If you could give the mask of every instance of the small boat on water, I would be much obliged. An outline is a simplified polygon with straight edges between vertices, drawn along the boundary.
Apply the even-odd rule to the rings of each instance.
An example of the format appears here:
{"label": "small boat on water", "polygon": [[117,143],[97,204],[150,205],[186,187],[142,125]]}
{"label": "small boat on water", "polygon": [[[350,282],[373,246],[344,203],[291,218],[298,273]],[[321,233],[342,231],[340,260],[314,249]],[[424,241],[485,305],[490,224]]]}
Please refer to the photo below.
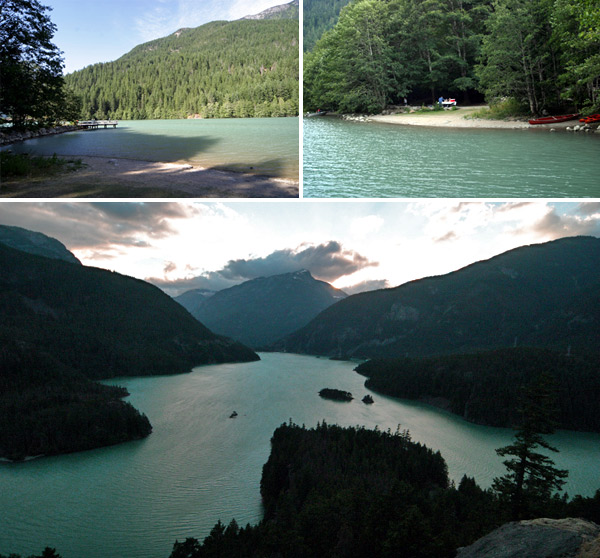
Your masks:
{"label": "small boat on water", "polygon": [[578,118],[580,115],[580,113],[575,113],[573,114],[563,115],[542,117],[530,120],[529,119],[529,124],[532,125],[546,124],[557,123],[572,120]]}
{"label": "small boat on water", "polygon": [[308,113],[307,112],[306,117],[323,116],[326,115],[328,111],[324,110],[318,110],[317,112],[312,113]]}

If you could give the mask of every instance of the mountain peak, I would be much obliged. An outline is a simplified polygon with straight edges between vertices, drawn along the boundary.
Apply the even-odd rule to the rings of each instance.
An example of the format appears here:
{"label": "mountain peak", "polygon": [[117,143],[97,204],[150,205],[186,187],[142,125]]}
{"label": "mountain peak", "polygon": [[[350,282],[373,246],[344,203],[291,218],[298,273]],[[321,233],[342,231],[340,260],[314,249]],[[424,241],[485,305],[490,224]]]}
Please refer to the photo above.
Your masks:
{"label": "mountain peak", "polygon": [[298,17],[299,9],[299,0],[292,0],[291,2],[271,7],[257,14],[244,16],[241,20],[253,20],[276,19],[293,19]]}
{"label": "mountain peak", "polygon": [[42,233],[32,231],[14,226],[0,225],[0,243],[23,252],[61,260],[81,265],[81,262],[58,240],[47,236]]}

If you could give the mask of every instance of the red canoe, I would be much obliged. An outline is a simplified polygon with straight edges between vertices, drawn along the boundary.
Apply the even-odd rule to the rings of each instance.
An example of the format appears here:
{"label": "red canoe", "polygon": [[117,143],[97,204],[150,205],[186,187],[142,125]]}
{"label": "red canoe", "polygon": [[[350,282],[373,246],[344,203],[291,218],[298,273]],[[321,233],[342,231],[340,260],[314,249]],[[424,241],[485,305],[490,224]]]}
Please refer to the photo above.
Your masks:
{"label": "red canoe", "polygon": [[540,118],[529,120],[529,124],[532,125],[545,124],[562,122],[578,118],[580,114],[576,113],[577,114],[572,114],[557,116],[540,117]]}
{"label": "red canoe", "polygon": [[588,124],[600,122],[600,114],[594,114],[580,119],[579,121]]}

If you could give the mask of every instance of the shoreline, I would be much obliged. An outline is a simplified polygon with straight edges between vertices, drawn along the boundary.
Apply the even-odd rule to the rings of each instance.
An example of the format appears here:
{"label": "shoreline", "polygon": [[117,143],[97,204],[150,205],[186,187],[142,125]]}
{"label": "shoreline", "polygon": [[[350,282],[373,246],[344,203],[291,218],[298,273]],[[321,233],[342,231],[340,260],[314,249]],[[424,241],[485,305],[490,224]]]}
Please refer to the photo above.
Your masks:
{"label": "shoreline", "polygon": [[475,129],[520,129],[546,131],[571,131],[573,127],[581,124],[578,120],[539,125],[531,125],[528,121],[510,120],[498,120],[475,118],[464,118],[484,107],[478,106],[464,106],[455,110],[433,111],[429,113],[407,113],[384,115],[374,115],[366,117],[366,121],[376,122],[399,125]]}
{"label": "shoreline", "polygon": [[0,197],[219,197],[276,197],[293,198],[299,196],[299,181],[296,180],[207,168],[183,162],[156,162],[110,157],[71,155],[61,155],[60,157],[69,160],[81,160],[83,167],[75,171],[33,179],[11,179],[0,184]]}

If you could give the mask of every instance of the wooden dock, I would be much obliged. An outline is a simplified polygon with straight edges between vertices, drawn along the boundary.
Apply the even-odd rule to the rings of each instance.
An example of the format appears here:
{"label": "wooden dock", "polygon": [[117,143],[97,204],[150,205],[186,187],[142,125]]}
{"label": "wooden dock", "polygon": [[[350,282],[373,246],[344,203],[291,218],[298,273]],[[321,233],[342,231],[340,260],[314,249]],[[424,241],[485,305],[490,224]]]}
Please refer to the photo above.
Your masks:
{"label": "wooden dock", "polygon": [[108,126],[112,126],[114,129],[118,125],[118,121],[114,120],[91,120],[87,121],[78,121],[79,126],[85,129],[99,129],[100,126],[103,126],[105,130]]}

